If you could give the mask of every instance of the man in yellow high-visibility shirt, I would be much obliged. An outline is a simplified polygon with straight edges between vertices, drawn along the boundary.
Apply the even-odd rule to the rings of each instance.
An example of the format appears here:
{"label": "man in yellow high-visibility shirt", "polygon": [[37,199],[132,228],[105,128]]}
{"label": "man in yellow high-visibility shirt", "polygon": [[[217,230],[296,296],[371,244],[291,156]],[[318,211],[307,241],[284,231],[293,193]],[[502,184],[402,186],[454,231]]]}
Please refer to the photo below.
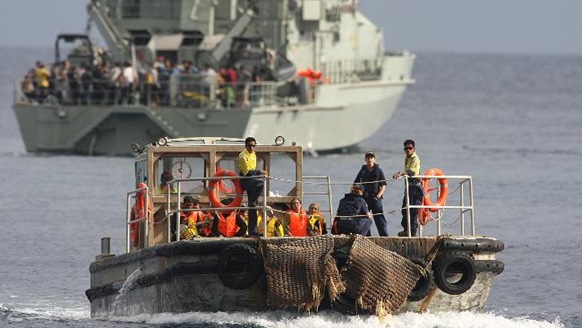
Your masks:
{"label": "man in yellow high-visibility shirt", "polygon": [[[255,148],[257,144],[255,138],[251,137],[247,137],[245,140],[245,149],[238,155],[237,162],[237,170],[240,176],[244,176],[248,177],[255,176],[267,176],[268,172],[265,170],[257,170],[256,165],[257,161],[256,157]],[[248,207],[256,207],[258,203],[258,199],[263,191],[264,182],[262,179],[252,178],[240,180],[242,188],[247,192],[248,202]],[[248,227],[249,235],[259,235],[257,228],[257,209],[249,209],[249,218]]]}

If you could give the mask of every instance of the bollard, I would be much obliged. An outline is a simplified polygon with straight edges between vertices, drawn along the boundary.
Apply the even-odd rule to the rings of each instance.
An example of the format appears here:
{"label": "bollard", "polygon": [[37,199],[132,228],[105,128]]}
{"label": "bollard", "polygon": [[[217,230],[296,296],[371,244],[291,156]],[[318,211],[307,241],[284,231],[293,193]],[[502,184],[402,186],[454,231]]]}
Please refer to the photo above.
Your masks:
{"label": "bollard", "polygon": [[110,254],[110,237],[102,237],[101,240],[101,255],[105,255]]}
{"label": "bollard", "polygon": [[96,261],[101,261],[107,258],[115,256],[115,255],[110,253],[110,237],[102,237],[101,240],[101,254],[96,256]]}

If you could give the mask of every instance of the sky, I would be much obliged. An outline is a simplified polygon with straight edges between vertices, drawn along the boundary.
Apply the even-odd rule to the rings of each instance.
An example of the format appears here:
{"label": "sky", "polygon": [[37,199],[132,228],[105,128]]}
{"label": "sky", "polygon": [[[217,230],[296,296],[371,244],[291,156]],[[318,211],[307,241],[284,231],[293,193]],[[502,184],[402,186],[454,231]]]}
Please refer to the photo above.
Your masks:
{"label": "sky", "polygon": [[[386,50],[409,50],[415,52],[429,51],[446,52],[471,52],[530,54],[582,54],[582,44],[580,36],[582,29],[582,0],[489,0],[485,1],[465,0],[356,0],[366,16],[380,26],[385,31]],[[0,46],[53,46],[56,35],[63,32],[83,32],[87,22],[86,7],[88,0],[0,0]]]}

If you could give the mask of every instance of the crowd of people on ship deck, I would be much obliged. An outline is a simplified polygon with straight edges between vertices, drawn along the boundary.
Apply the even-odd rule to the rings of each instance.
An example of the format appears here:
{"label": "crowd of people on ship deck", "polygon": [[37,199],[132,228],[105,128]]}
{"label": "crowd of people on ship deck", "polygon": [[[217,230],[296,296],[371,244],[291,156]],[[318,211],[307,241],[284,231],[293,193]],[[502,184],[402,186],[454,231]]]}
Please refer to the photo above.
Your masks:
{"label": "crowd of people on ship deck", "polygon": [[218,72],[208,64],[198,68],[190,60],[185,60],[180,63],[175,63],[160,55],[155,61],[148,63],[141,61],[135,67],[130,62],[116,63],[103,61],[98,65],[90,65],[82,62],[75,66],[68,59],[47,67],[41,60],[37,61],[35,67],[30,69],[23,78],[20,86],[23,96],[22,101],[30,103],[42,103],[49,99],[63,105],[94,105],[99,106],[128,105],[168,106],[178,105],[179,100],[185,104],[189,102],[201,104],[212,98],[218,100],[224,106],[246,106],[251,101],[256,101],[260,90],[256,83],[274,80],[268,69],[256,67],[251,68],[243,66],[232,67],[220,67]]}
{"label": "crowd of people on ship deck", "polygon": [[[329,230],[318,203],[311,203],[305,212],[302,202],[299,198],[293,198],[286,206],[268,207],[265,211],[267,217],[266,228],[268,237],[293,236],[297,237],[321,235],[329,233],[336,234],[356,234],[371,236],[371,227],[374,222],[380,236],[388,236],[386,220],[383,214],[381,204],[387,183],[384,174],[377,163],[374,152],[366,152],[364,156],[366,162],[359,171],[348,193],[340,200],[335,217]],[[264,213],[259,207],[258,199],[263,189],[262,180],[254,176],[267,176],[268,172],[256,169],[255,139],[249,136],[245,141],[245,149],[239,154],[238,163],[239,176],[248,177],[239,181],[246,181],[243,189],[248,195],[249,203],[243,204],[240,208],[206,211],[200,208],[200,202],[191,196],[184,196],[180,216],[180,239],[190,239],[201,237],[263,236],[265,232]],[[405,157],[404,162],[404,170],[395,172],[393,179],[405,176],[408,180],[408,199],[403,199],[401,224],[404,230],[398,233],[398,236],[408,236],[408,215],[410,212],[410,235],[415,237],[418,227],[418,216],[419,212],[418,208],[406,209],[407,201],[411,205],[421,205],[425,195],[420,179],[414,177],[420,174],[420,160],[417,154],[414,141],[409,139],[404,142]],[[168,193],[168,182],[174,179],[171,172],[165,171],[161,175],[158,193],[164,194]],[[229,205],[234,199],[223,199],[223,205]],[[177,193],[176,189],[171,186],[170,193]],[[173,223],[172,232],[176,229]]]}

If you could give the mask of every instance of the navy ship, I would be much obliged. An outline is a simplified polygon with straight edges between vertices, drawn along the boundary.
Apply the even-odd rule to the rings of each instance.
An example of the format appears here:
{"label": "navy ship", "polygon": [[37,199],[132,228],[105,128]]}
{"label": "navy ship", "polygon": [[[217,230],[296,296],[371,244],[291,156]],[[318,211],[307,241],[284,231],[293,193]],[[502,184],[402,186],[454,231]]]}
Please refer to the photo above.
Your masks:
{"label": "navy ship", "polygon": [[[27,152],[71,153],[93,155],[131,155],[130,143],[148,144],[163,136],[178,138],[188,136],[240,138],[251,135],[260,140],[272,140],[279,135],[284,135],[307,151],[314,152],[349,148],[370,137],[391,118],[407,86],[414,83],[411,73],[415,55],[408,52],[385,52],[382,30],[362,14],[354,0],[178,0],[164,1],[142,0],[93,0],[88,3],[89,22],[85,33],[58,35],[55,47],[55,60],[51,67],[42,63],[15,87],[14,109]],[[105,47],[97,47],[90,36],[96,27]]]}

